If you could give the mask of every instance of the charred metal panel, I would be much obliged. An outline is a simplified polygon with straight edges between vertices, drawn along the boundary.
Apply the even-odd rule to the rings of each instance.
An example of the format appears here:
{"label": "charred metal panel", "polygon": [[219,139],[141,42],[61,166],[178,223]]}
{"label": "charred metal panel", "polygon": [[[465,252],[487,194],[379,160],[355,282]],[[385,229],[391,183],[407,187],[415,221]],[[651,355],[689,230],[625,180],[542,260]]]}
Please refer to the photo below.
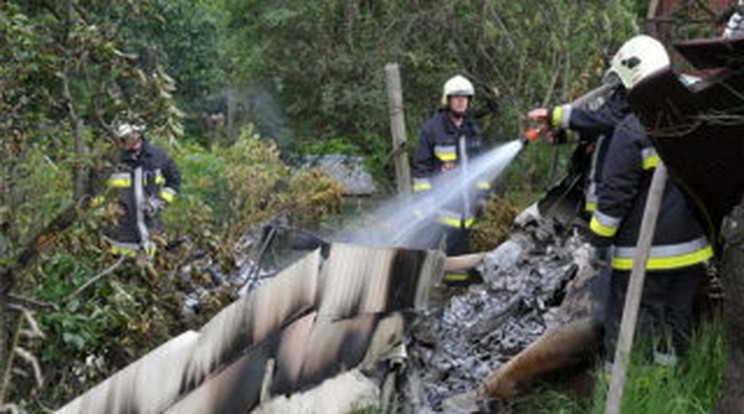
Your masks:
{"label": "charred metal panel", "polygon": [[199,331],[182,335],[132,364],[61,409],[62,413],[131,413],[140,412],[219,413],[248,412],[262,403],[281,396],[308,390],[341,373],[378,361],[403,341],[404,327],[401,312],[425,306],[431,284],[442,277],[445,256],[439,251],[418,251],[334,244],[322,255],[320,249],[308,255],[254,291],[222,310]]}
{"label": "charred metal panel", "polygon": [[162,345],[120,371],[107,380],[98,385],[80,397],[74,400],[58,411],[58,413],[89,413],[93,414],[155,412],[163,412],[179,394],[181,377],[186,363],[191,356],[198,337],[196,332],[188,331]]}
{"label": "charred metal panel", "polygon": [[[661,157],[669,168],[671,175],[692,197],[704,215],[709,234],[715,235],[723,218],[741,198],[744,191],[744,111],[744,69],[726,69],[715,75],[689,86],[684,85],[672,71],[664,71],[648,78],[632,89],[628,96],[629,101],[645,126]],[[740,39],[734,42],[740,50],[744,40]]]}

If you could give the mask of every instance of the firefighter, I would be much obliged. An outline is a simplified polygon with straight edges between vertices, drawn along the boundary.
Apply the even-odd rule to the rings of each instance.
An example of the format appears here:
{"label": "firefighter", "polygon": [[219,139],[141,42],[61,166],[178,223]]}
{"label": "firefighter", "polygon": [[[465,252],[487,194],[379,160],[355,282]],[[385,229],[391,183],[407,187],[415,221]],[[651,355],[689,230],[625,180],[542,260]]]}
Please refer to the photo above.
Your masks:
{"label": "firefighter", "polygon": [[[714,255],[702,227],[694,215],[691,206],[680,189],[672,180],[666,184],[647,268],[648,274],[642,295],[639,322],[639,331],[660,342],[655,345],[654,362],[673,365],[677,356],[684,355],[689,348],[694,297],[706,274],[705,263]],[[644,210],[654,169],[660,159],[638,118],[630,113],[616,126],[610,141],[606,159],[597,193],[598,203],[590,223],[598,258],[606,261],[612,269],[610,294],[605,325],[605,349],[609,358],[613,357],[625,300],[625,295],[634,259]],[[610,73],[618,77],[625,89],[630,90],[645,77],[669,67],[669,58],[662,44],[650,37],[642,35],[627,41],[612,59]]]}
{"label": "firefighter", "polygon": [[538,121],[557,132],[555,136],[564,138],[573,137],[580,145],[580,153],[591,158],[586,164],[586,169],[581,168],[585,177],[584,186],[585,200],[584,209],[589,216],[596,209],[597,197],[596,193],[601,177],[601,168],[605,159],[608,145],[615,127],[630,111],[625,95],[626,91],[622,85],[612,79],[605,80],[613,85],[605,96],[598,97],[589,108],[578,108],[569,103],[549,108],[537,108],[530,111],[527,116],[529,120]]}
{"label": "firefighter", "polygon": [[[151,235],[162,231],[162,224],[160,220],[160,214],[174,199],[179,190],[181,182],[180,172],[174,161],[161,149],[150,144],[144,137],[145,126],[133,123],[122,123],[116,130],[115,143],[121,152],[119,161],[115,169],[106,182],[107,190],[106,195],[110,196],[117,212],[117,223],[105,231],[104,237],[111,245],[111,251],[115,254],[141,259],[151,259],[156,248]],[[101,196],[94,200],[93,205],[101,204],[105,197]]]}
{"label": "firefighter", "polygon": [[[432,191],[436,185],[435,177],[448,174],[465,174],[469,163],[481,152],[483,143],[481,131],[474,123],[470,114],[475,91],[472,83],[465,76],[457,75],[448,80],[444,85],[441,102],[443,106],[429,119],[422,126],[413,159],[413,191],[421,195]],[[475,222],[475,212],[484,195],[490,188],[490,182],[478,181],[473,188],[459,189],[463,194],[435,214],[435,221],[427,229],[428,234],[420,236],[418,240],[428,240],[428,245],[418,247],[431,248],[438,248],[443,238],[447,255],[461,255],[469,252],[469,232]],[[465,275],[449,275],[450,279],[465,278]]]}

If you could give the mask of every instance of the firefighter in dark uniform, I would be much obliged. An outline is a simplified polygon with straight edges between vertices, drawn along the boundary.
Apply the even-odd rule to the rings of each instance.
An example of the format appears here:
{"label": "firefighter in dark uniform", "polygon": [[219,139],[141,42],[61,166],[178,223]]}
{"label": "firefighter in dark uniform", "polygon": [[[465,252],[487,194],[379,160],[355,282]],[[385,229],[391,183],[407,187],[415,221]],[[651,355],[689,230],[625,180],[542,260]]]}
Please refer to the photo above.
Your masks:
{"label": "firefighter in dark uniform", "polygon": [[[671,180],[666,186],[647,267],[648,274],[642,295],[639,322],[639,331],[659,341],[654,352],[654,362],[673,365],[678,355],[684,355],[689,348],[694,297],[706,274],[704,265],[713,255],[712,248],[682,191]],[[610,296],[605,327],[605,345],[608,359],[613,358],[630,274],[634,262],[641,224],[653,172],[660,159],[637,117],[630,113],[616,127],[610,142],[598,192],[598,204],[590,224],[599,258],[607,261],[612,269]],[[656,40],[647,36],[637,36],[626,43],[613,59],[611,71],[617,75],[628,90],[649,74],[668,67],[669,59],[663,46]]]}
{"label": "firefighter in dark uniform", "polygon": [[[470,112],[474,91],[472,83],[463,76],[458,75],[445,82],[442,97],[442,108],[422,126],[413,159],[413,188],[415,193],[423,195],[433,190],[436,185],[435,177],[445,174],[464,174],[474,158],[481,153],[483,142],[481,131],[473,122]],[[443,240],[446,253],[451,256],[469,253],[469,233],[475,221],[475,213],[485,194],[490,188],[490,183],[483,180],[474,184],[476,188],[458,189],[463,195],[435,213],[432,224],[417,239],[424,242],[423,248],[439,248]],[[467,275],[448,275],[449,279],[467,278]]]}
{"label": "firefighter in dark uniform", "polygon": [[116,130],[116,144],[121,150],[120,159],[113,172],[106,181],[107,190],[104,196],[97,197],[92,204],[97,205],[102,203],[109,197],[116,208],[118,220],[115,225],[105,230],[105,239],[112,245],[111,249],[114,254],[148,259],[153,256],[155,249],[151,236],[163,230],[160,215],[163,209],[173,201],[180,188],[181,174],[174,161],[163,150],[152,145],[143,138],[144,127],[136,124],[123,123]]}
{"label": "firefighter in dark uniform", "polygon": [[550,128],[559,131],[556,136],[565,138],[572,138],[578,142],[583,155],[591,158],[584,171],[585,180],[584,184],[585,202],[584,209],[590,216],[596,208],[597,200],[597,190],[601,176],[601,169],[607,153],[607,149],[615,127],[630,111],[626,98],[626,92],[624,87],[618,84],[614,86],[607,92],[606,96],[602,96],[586,108],[580,108],[574,107],[570,104],[565,104],[551,108],[540,108],[534,109],[528,113],[528,119],[541,122]]}

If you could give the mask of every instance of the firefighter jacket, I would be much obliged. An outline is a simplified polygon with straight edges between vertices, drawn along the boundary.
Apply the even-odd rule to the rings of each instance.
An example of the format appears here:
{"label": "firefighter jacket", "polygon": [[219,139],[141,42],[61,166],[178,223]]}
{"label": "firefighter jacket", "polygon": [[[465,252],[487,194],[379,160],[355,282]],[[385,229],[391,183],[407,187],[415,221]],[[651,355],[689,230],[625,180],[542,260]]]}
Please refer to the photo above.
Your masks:
{"label": "firefighter jacket", "polygon": [[[453,174],[462,173],[463,168],[482,152],[482,135],[479,129],[467,116],[459,128],[452,122],[446,110],[440,110],[422,126],[413,159],[413,188],[415,193],[423,193],[433,190],[436,184],[433,178],[441,174]],[[475,183],[474,188],[461,190],[465,193],[439,212],[439,222],[449,227],[464,228],[473,227],[476,203],[470,195],[478,193],[483,194],[490,189],[490,183],[483,180]]]}
{"label": "firefighter jacket", "polygon": [[622,87],[616,87],[606,99],[596,105],[594,109],[573,108],[571,104],[566,104],[552,108],[549,117],[549,121],[552,127],[578,132],[580,144],[586,146],[591,158],[589,169],[586,173],[585,192],[585,211],[592,212],[596,209],[597,201],[597,191],[601,178],[601,171],[615,126],[629,114],[630,110],[626,97],[626,90]]}
{"label": "firefighter jacket", "polygon": [[[615,270],[631,270],[636,253],[635,249],[638,239],[653,172],[659,161],[659,157],[636,116],[631,114],[618,124],[609,145],[607,160],[602,171],[602,179],[598,191],[598,206],[591,219],[590,227],[594,235],[594,244],[600,247],[611,246],[611,264]],[[671,179],[666,185],[647,267],[648,271],[672,270],[706,262],[713,256],[713,251],[705,236],[701,225],[694,215],[686,198],[678,186]]]}
{"label": "firefighter jacket", "polygon": [[167,204],[171,203],[180,189],[181,179],[180,171],[173,160],[162,150],[145,141],[139,154],[135,155],[128,152],[123,153],[115,171],[109,177],[106,183],[108,189],[107,193],[118,203],[120,212],[118,223],[112,229],[107,229],[105,233],[116,253],[130,254],[142,249],[148,249],[150,232],[160,230],[159,213]]}

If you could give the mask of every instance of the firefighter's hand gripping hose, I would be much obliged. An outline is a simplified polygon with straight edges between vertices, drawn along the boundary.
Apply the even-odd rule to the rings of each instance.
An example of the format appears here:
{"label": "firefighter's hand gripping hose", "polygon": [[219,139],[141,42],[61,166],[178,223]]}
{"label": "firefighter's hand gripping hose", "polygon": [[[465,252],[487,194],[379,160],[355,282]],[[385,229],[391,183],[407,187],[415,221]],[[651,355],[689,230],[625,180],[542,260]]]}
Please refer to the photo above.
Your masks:
{"label": "firefighter's hand gripping hose", "polygon": [[531,142],[537,140],[540,136],[542,132],[542,129],[538,127],[528,127],[521,133],[519,139],[525,146]]}

